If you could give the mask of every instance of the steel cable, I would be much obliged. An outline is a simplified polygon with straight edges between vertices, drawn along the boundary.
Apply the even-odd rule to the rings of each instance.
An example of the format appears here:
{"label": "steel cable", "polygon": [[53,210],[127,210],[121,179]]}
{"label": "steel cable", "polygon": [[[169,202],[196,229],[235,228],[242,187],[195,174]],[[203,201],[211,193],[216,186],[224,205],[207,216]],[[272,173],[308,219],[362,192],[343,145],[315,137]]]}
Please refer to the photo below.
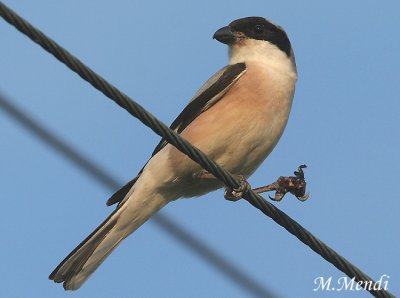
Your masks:
{"label": "steel cable", "polygon": [[[221,181],[229,188],[233,189],[239,187],[239,183],[234,176],[219,166],[202,152],[169,128],[142,107],[112,85],[107,82],[101,77],[59,45],[14,12],[0,2],[0,14],[4,19],[47,51],[89,83],[127,111],[179,150],[188,156]],[[251,190],[249,190],[243,196],[248,202],[268,216],[329,262],[341,271],[357,282],[376,284],[373,280],[359,269],[337,253],[304,228],[298,223],[276,207]],[[375,287],[368,287],[367,290],[376,297],[395,297],[383,289],[375,289]]]}

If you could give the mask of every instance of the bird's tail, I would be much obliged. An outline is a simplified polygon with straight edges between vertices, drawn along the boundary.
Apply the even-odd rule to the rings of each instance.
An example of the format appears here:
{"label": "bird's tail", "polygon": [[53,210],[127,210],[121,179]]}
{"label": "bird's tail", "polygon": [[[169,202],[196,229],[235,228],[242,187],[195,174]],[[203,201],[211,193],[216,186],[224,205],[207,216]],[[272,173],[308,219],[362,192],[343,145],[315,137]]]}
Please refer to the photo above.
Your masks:
{"label": "bird's tail", "polygon": [[107,257],[118,245],[121,241],[143,224],[149,217],[165,206],[168,201],[162,196],[158,194],[144,199],[134,196],[135,191],[129,199],[120,204],[114,212],[67,256],[55,269],[48,278],[58,283],[63,283],[64,289],[69,290],[75,290],[81,287],[82,285]]}

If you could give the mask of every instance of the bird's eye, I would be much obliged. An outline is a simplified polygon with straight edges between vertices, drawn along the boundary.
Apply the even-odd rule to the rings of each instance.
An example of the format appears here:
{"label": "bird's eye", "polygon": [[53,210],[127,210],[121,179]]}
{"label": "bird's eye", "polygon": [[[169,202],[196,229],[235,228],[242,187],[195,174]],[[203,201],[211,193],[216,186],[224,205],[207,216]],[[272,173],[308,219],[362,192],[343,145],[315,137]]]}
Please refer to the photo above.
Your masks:
{"label": "bird's eye", "polygon": [[253,29],[253,32],[257,34],[261,34],[264,33],[264,29],[262,25],[255,25]]}

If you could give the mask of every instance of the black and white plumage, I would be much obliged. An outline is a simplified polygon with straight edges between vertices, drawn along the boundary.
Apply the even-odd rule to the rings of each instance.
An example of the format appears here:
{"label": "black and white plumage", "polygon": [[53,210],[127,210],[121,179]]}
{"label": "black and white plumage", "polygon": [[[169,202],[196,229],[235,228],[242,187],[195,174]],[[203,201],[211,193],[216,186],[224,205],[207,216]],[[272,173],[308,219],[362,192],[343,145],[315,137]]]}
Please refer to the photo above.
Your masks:
{"label": "black and white plumage", "polygon": [[[180,134],[231,173],[248,177],[253,173],[273,149],[282,134],[287,122],[292,103],[297,75],[293,52],[288,37],[282,28],[261,17],[250,17],[233,21],[230,25],[217,30],[213,37],[229,46],[229,64],[210,78],[173,122],[171,128]],[[183,197],[192,197],[201,195],[224,186],[220,182],[205,175],[201,167],[162,139],[148,161],[138,175],[112,196],[108,201],[108,205],[118,203],[117,207],[111,215],[58,265],[48,278],[62,284],[66,290],[75,290],[79,288],[123,239],[127,237],[154,214],[171,201]]]}

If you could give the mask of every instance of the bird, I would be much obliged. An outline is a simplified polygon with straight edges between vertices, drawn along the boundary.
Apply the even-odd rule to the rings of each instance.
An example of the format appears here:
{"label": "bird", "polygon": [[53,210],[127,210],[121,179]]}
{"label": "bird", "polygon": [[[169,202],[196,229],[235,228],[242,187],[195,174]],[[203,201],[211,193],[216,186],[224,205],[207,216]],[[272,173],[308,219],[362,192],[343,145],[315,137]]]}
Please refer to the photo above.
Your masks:
{"label": "bird", "polygon": [[[203,85],[169,127],[201,150],[218,164],[234,175],[246,179],[255,171],[271,152],[280,138],[287,124],[293,100],[297,78],[297,70],[293,50],[287,34],[282,27],[262,17],[251,16],[235,20],[215,32],[212,38],[228,46],[229,54],[229,62]],[[215,177],[162,138],[147,162],[137,175],[107,200],[107,205],[118,204],[113,212],[59,264],[48,277],[56,283],[63,283],[64,290],[78,290],[83,284],[121,242],[171,201],[181,198],[197,197],[225,186]]]}

